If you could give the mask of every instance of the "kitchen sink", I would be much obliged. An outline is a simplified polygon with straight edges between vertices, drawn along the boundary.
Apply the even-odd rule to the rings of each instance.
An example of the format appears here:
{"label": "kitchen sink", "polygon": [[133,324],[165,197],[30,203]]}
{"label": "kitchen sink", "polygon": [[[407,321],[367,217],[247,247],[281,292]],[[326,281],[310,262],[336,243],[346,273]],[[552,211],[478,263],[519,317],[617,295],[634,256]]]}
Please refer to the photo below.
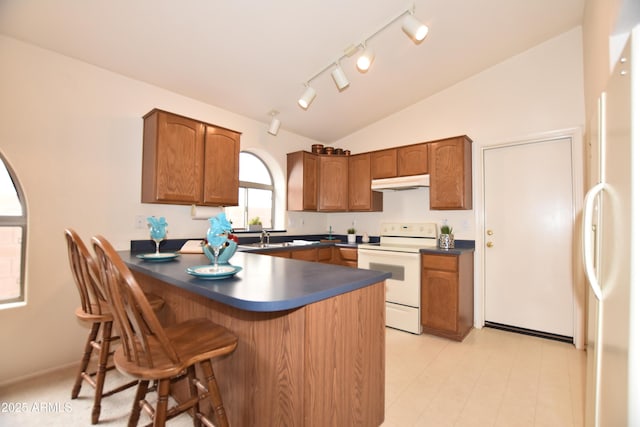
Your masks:
{"label": "kitchen sink", "polygon": [[241,248],[249,248],[253,249],[258,248],[272,248],[281,247],[292,246],[294,245],[290,242],[270,243],[260,243],[258,242],[256,243],[237,245]]}
{"label": "kitchen sink", "polygon": [[250,249],[271,248],[278,248],[295,246],[299,246],[308,245],[316,242],[304,242],[298,243],[295,241],[288,242],[284,242],[262,243],[258,242],[249,244],[242,244],[237,246],[240,248]]}

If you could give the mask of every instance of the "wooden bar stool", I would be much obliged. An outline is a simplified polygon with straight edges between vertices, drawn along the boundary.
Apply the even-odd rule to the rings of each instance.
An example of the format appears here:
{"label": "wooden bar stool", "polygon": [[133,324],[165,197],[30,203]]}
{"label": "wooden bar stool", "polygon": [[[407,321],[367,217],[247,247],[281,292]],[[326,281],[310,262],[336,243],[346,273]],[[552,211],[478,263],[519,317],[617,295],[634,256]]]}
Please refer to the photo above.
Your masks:
{"label": "wooden bar stool", "polygon": [[[92,325],[85,345],[83,354],[71,395],[72,399],[77,399],[84,380],[95,389],[91,420],[92,425],[98,423],[101,410],[101,399],[135,385],[137,381],[127,383],[106,392],[103,390],[107,371],[113,369],[114,365],[108,366],[108,357],[112,354],[111,347],[112,342],[120,338],[113,333],[113,318],[100,283],[96,263],[83,242],[73,229],[65,229],[65,235],[67,243],[70,266],[80,296],[81,304],[75,311],[77,318]],[[163,299],[151,294],[149,298],[155,310],[162,307],[164,303]],[[92,371],[88,371],[89,364],[95,349],[98,356],[97,367]]]}
{"label": "wooden bar stool", "polygon": [[[140,380],[128,426],[136,426],[143,408],[153,420],[153,426],[164,426],[166,421],[188,410],[194,418],[194,425],[214,426],[200,409],[200,400],[208,399],[219,427],[225,427],[229,425],[216,379],[212,368],[211,359],[231,354],[237,346],[237,337],[225,328],[207,319],[193,319],[166,327],[162,326],[132,273],[106,239],[97,235],[93,240],[94,251],[115,322],[122,335],[122,346],[117,349],[114,355],[114,361],[118,370]],[[171,382],[187,378],[190,397],[168,409]],[[157,382],[157,399],[155,408],[146,400],[150,380]],[[206,385],[196,378],[196,365],[200,366]]]}

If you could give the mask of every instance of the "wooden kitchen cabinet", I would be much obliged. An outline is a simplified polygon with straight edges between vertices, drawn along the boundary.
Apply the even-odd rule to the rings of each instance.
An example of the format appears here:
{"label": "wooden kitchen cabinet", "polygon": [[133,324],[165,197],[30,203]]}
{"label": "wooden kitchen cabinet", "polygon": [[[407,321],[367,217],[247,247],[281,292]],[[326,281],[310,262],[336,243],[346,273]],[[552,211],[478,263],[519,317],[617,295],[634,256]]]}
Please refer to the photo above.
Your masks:
{"label": "wooden kitchen cabinet", "polygon": [[358,255],[357,254],[357,248],[353,248],[334,246],[334,250],[336,253],[336,264],[357,268]]}
{"label": "wooden kitchen cabinet", "polygon": [[397,150],[397,175],[400,176],[423,175],[428,173],[428,162],[427,143],[422,143],[399,147]]}
{"label": "wooden kitchen cabinet", "polygon": [[309,261],[316,262],[318,261],[318,248],[312,248],[310,249],[300,249],[291,251],[291,258],[293,259]]}
{"label": "wooden kitchen cabinet", "polygon": [[397,164],[397,155],[398,153],[396,148],[381,150],[371,152],[371,174],[373,179],[396,177],[398,175]]}
{"label": "wooden kitchen cabinet", "polygon": [[287,154],[287,210],[294,211],[316,211],[318,207],[318,156],[304,151],[293,152]]}
{"label": "wooden kitchen cabinet", "polygon": [[348,211],[382,211],[383,205],[383,200],[382,193],[371,190],[371,153],[362,153],[364,154],[353,155],[348,157],[349,182],[348,193]]}
{"label": "wooden kitchen cabinet", "polygon": [[238,205],[238,185],[240,138],[240,133],[160,110],[154,109],[144,116],[142,183],[141,201],[145,203],[190,204],[218,206]]}
{"label": "wooden kitchen cabinet", "polygon": [[465,252],[459,255],[453,254],[422,254],[421,302],[421,321],[424,332],[456,340],[462,341],[472,328],[473,322],[473,294],[474,290],[473,279],[473,252]]}
{"label": "wooden kitchen cabinet", "polygon": [[323,263],[331,263],[333,255],[332,247],[319,247],[318,250],[317,261]]}
{"label": "wooden kitchen cabinet", "polygon": [[472,209],[472,188],[471,141],[466,135],[428,143],[428,159],[430,178],[430,208],[434,210],[453,210]]}
{"label": "wooden kitchen cabinet", "polygon": [[204,160],[204,171],[203,204],[221,206],[237,206],[239,191],[239,168],[240,134],[226,129],[207,125],[205,133]]}
{"label": "wooden kitchen cabinet", "polygon": [[348,207],[348,179],[349,175],[348,164],[348,156],[328,155],[318,155],[302,151],[287,154],[287,209],[291,211],[346,211]]}
{"label": "wooden kitchen cabinet", "polygon": [[348,208],[348,179],[349,175],[348,164],[348,156],[326,155],[319,155],[318,206],[318,211],[346,211]]}

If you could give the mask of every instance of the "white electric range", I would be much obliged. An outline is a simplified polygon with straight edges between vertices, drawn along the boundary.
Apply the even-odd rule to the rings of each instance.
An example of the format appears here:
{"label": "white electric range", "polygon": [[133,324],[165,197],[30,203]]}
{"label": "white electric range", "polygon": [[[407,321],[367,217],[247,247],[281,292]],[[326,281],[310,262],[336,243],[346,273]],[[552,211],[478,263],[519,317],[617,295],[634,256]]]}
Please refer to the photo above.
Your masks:
{"label": "white electric range", "polygon": [[417,334],[422,333],[422,326],[420,320],[420,302],[421,266],[420,249],[437,247],[438,233],[438,227],[436,223],[394,223],[381,223],[379,244],[363,244],[358,246],[358,268],[382,271],[391,273],[391,278],[386,280],[386,326]]}

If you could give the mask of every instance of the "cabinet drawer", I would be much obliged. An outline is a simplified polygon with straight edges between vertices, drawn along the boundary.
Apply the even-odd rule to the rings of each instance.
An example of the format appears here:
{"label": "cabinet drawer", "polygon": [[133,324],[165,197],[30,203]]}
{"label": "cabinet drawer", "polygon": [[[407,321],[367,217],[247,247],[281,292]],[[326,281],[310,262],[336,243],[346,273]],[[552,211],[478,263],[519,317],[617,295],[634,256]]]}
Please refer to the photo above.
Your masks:
{"label": "cabinet drawer", "polygon": [[435,270],[453,271],[454,272],[458,271],[458,257],[454,255],[423,255],[422,260],[422,266],[424,269]]}
{"label": "cabinet drawer", "polygon": [[344,260],[349,261],[357,261],[357,249],[353,248],[348,248],[340,247],[339,249],[341,258]]}

